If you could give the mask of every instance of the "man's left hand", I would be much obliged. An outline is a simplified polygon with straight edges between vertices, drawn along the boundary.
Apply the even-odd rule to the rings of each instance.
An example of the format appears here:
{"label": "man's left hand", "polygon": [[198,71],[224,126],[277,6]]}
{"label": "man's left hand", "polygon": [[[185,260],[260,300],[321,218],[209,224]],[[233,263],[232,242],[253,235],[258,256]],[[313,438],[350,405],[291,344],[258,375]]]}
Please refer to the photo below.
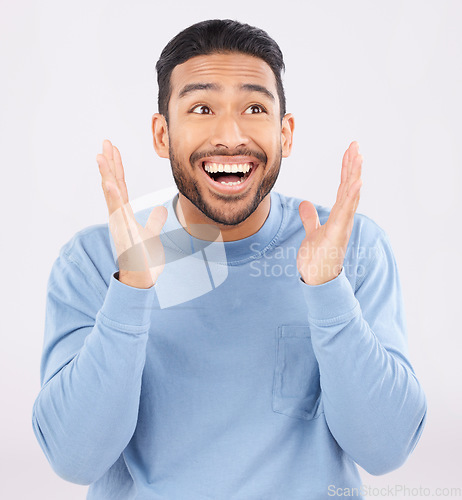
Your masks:
{"label": "man's left hand", "polygon": [[341,180],[337,195],[336,201],[325,224],[321,226],[317,212],[313,204],[307,201],[300,202],[299,212],[306,234],[297,255],[297,268],[304,282],[309,285],[317,285],[325,283],[337,277],[342,270],[344,258],[354,222],[354,217],[359,201],[362,183],[361,172],[363,157],[359,153],[359,144],[354,140],[345,153],[342,161]]}

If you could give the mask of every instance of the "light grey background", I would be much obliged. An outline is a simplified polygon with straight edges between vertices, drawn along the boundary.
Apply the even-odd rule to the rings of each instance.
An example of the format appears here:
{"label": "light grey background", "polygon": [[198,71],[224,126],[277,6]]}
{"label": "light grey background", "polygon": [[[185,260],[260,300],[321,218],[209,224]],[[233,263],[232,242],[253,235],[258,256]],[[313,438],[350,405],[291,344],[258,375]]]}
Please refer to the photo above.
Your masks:
{"label": "light grey background", "polygon": [[211,18],[231,18],[263,28],[281,45],[287,68],[284,80],[289,111],[295,115],[295,142],[291,158],[284,160],[275,190],[331,207],[337,190],[342,156],[351,141],[357,140],[364,158],[362,195],[358,211],[371,217],[389,234],[401,273],[408,323],[411,360],[429,401],[428,421],[422,439],[405,465],[397,471],[377,478],[361,472],[366,485],[382,488],[399,484],[414,487],[462,487],[461,471],[461,292],[461,166],[462,3],[458,1],[289,1],[280,2],[154,1],[0,1],[1,106],[0,113],[2,268],[1,420],[0,497],[6,499],[83,499],[87,488],[67,483],[53,473],[32,433],[31,408],[39,390],[39,366],[43,337],[46,285],[51,266],[63,244],[83,227],[108,221],[96,158],[106,137],[121,150],[130,197],[136,199],[151,192],[174,185],[168,160],[158,158],[152,146],[151,115],[158,110],[155,64],[163,47],[177,32],[198,21]]}

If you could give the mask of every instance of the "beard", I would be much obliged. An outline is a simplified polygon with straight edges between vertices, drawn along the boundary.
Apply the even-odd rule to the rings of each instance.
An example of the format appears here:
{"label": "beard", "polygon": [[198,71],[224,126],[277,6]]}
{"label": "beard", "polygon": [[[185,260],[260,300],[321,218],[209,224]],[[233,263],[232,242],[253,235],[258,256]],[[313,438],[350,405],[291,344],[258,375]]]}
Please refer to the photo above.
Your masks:
{"label": "beard", "polygon": [[[240,150],[231,154],[226,151],[211,151],[203,153],[193,153],[190,158],[190,164],[184,169],[177,158],[169,140],[169,156],[174,180],[179,192],[184,196],[207,217],[218,224],[229,226],[237,225],[246,220],[258,207],[262,201],[271,191],[278,177],[282,160],[282,150],[280,145],[278,155],[273,164],[268,168],[266,155],[248,150]],[[221,194],[209,191],[210,195],[215,199],[216,203],[210,203],[203,197],[200,185],[190,174],[198,160],[206,156],[253,156],[261,161],[258,169],[267,169],[267,173],[254,194],[252,190],[239,194],[232,195]],[[247,199],[247,203],[240,202]]]}

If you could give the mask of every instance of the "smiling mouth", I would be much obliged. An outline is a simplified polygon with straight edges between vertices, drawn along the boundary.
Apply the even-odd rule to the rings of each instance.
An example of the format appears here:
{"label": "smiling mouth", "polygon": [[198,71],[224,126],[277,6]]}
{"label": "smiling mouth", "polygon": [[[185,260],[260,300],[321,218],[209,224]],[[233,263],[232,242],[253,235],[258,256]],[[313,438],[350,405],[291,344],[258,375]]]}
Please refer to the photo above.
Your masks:
{"label": "smiling mouth", "polygon": [[255,167],[254,162],[230,164],[224,164],[208,162],[202,162],[202,167],[207,175],[214,181],[220,184],[232,186],[244,183],[250,176]]}

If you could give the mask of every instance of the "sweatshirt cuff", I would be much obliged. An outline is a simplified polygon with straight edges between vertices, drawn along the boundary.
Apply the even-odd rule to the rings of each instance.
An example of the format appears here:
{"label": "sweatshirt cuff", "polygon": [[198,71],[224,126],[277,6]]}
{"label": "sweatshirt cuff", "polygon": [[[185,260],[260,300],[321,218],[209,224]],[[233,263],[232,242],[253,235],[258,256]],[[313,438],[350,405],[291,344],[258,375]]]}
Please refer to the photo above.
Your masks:
{"label": "sweatshirt cuff", "polygon": [[114,323],[115,328],[119,324],[122,329],[133,331],[133,333],[145,331],[150,325],[150,320],[153,309],[160,309],[156,291],[156,284],[148,289],[135,288],[127,285],[118,280],[115,276],[119,272],[114,272],[111,276],[107,293],[103,304],[98,314],[104,316],[104,322]]}
{"label": "sweatshirt cuff", "polygon": [[308,308],[308,317],[310,321],[317,325],[327,324],[331,325],[349,320],[356,314],[357,310],[360,306],[349,281],[346,276],[344,267],[340,274],[332,280],[320,285],[309,285],[299,278]]}

